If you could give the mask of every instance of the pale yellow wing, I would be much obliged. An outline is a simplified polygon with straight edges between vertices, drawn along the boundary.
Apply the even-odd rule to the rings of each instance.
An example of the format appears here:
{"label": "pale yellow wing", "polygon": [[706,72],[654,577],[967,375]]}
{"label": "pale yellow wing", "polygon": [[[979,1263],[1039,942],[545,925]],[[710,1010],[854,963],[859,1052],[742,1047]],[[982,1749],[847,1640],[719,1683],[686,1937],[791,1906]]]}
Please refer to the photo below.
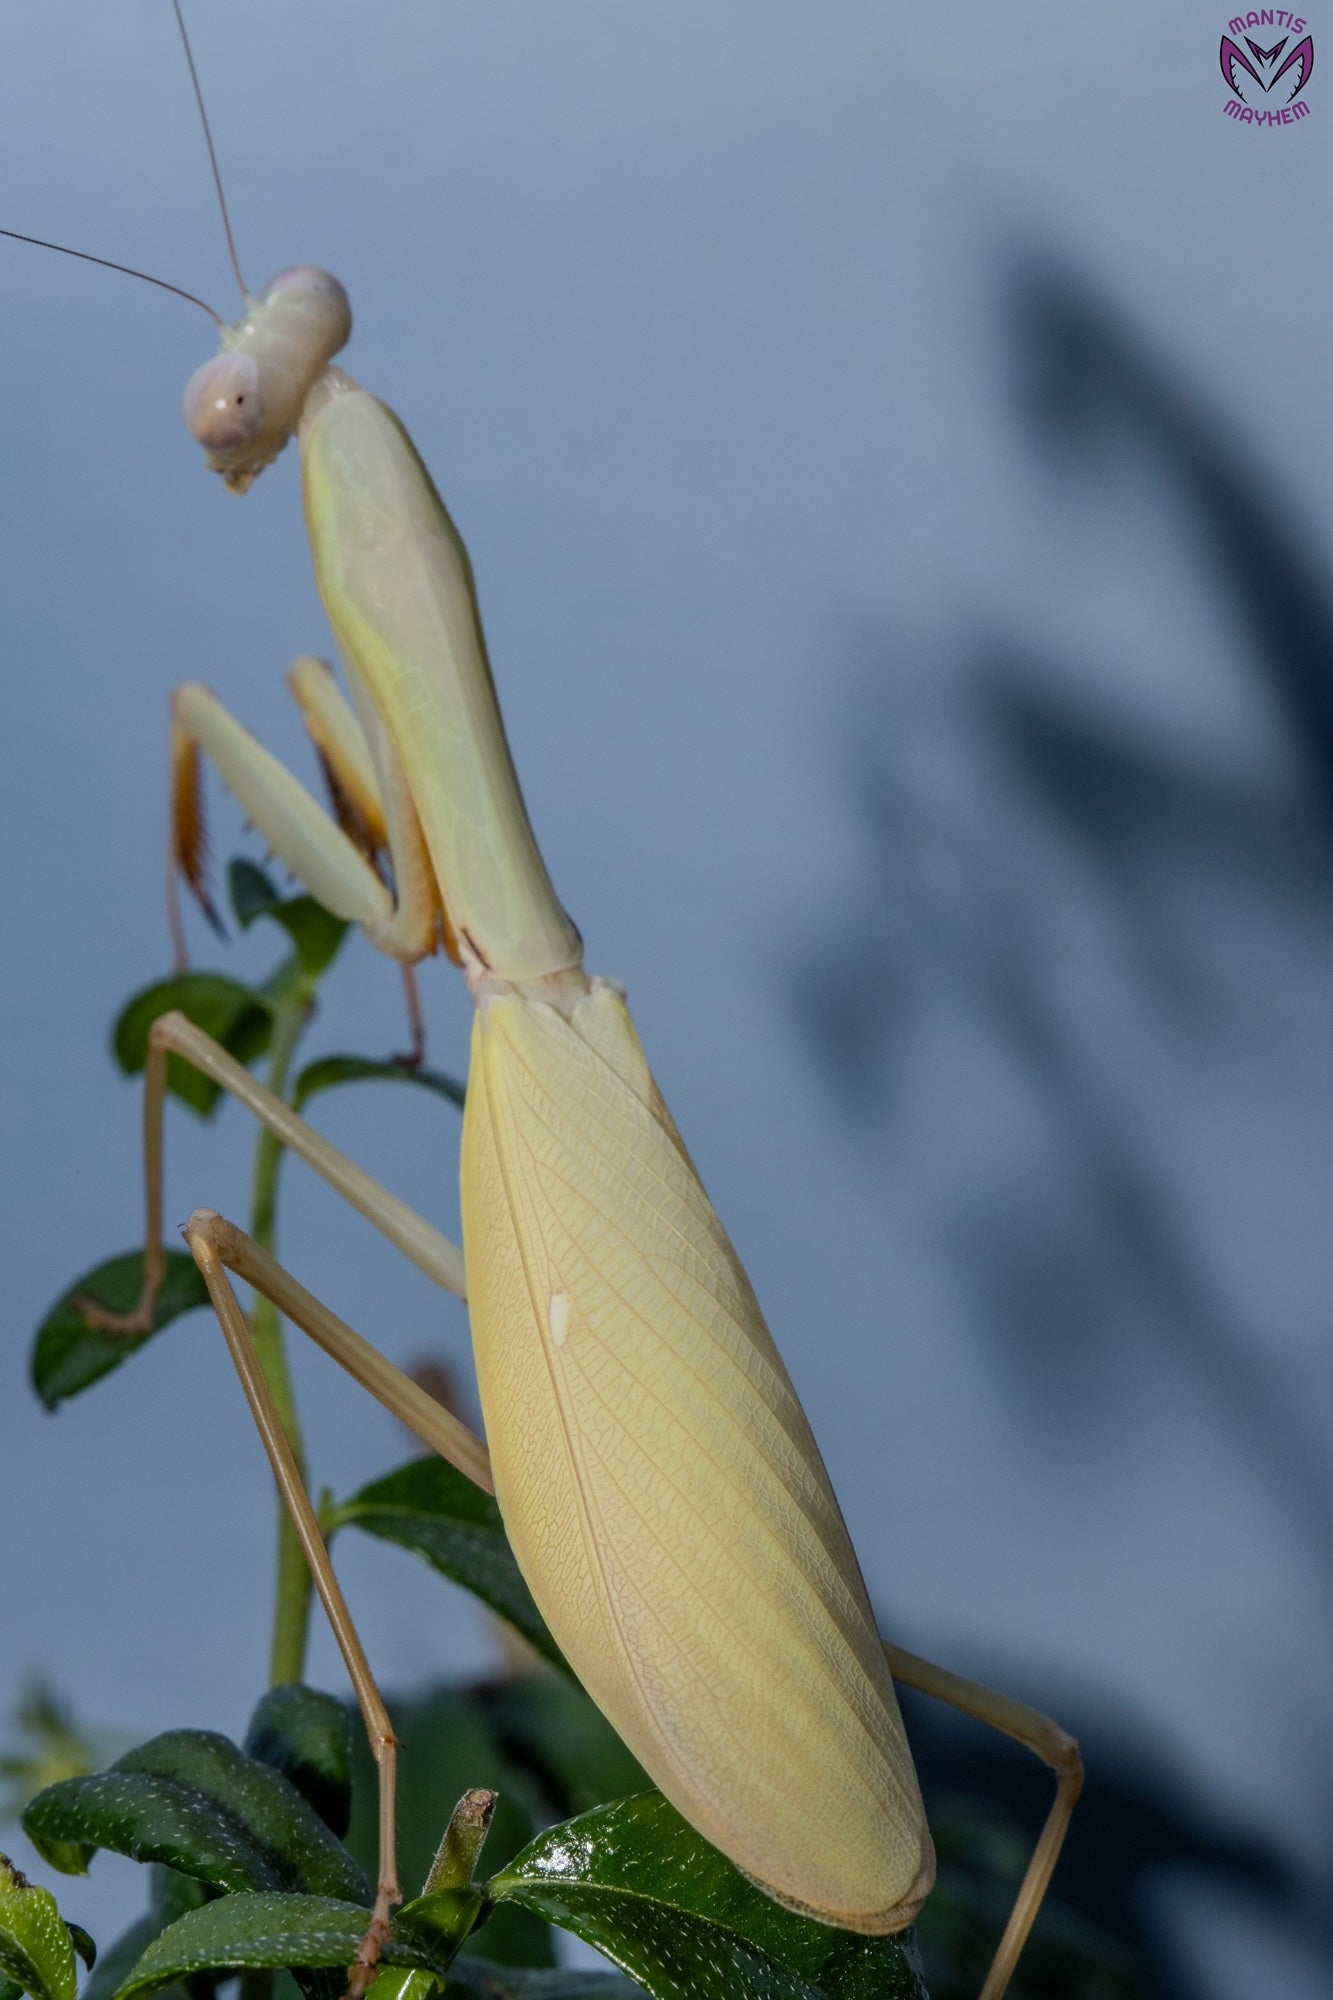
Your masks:
{"label": "pale yellow wing", "polygon": [[520,1564],[543,1613],[581,1679],[666,1795],[710,1839],[779,1898],[856,1930],[892,1930],[910,1921],[932,1881],[933,1859],[909,1752],[857,1564],[810,1430],[739,1263],[659,1100],[622,998],[601,981],[571,1018],[510,991],[480,994],[463,1141],[463,1230],[480,1389],[499,1502]]}

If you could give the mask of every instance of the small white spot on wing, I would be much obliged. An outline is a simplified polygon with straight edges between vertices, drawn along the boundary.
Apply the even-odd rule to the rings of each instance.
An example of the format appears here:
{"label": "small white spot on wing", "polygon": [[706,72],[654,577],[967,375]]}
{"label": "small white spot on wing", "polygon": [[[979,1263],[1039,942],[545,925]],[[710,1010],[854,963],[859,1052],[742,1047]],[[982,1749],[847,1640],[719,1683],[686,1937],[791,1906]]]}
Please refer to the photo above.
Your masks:
{"label": "small white spot on wing", "polygon": [[562,1291],[554,1291],[550,1296],[548,1304],[548,1325],[552,1343],[557,1349],[563,1346],[566,1339],[568,1328],[569,1306],[568,1294]]}

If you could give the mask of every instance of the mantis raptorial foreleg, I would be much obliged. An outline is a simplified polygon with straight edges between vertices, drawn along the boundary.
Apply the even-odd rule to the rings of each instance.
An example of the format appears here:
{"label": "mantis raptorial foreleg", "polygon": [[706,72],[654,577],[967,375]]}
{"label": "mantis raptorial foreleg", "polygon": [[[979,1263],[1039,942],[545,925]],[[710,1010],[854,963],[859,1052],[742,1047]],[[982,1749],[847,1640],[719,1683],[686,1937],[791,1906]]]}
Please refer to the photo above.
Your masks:
{"label": "mantis raptorial foreleg", "polygon": [[[376,771],[371,770],[365,745],[356,757],[353,737],[311,725],[343,824],[337,824],[299,781],[200,683],[185,683],[172,696],[172,774],[173,830],[169,880],[178,868],[211,915],[206,889],[198,753],[205,753],[268,842],[310,894],[335,916],[360,924],[376,947],[409,964],[434,951],[439,937],[439,901],[417,817],[398,760],[376,723]],[[326,701],[347,710],[321,663],[309,662],[328,684]],[[391,857],[392,890],[374,863],[384,851]],[[332,710],[316,711],[301,701],[309,725],[313,713],[324,723]],[[178,918],[172,916],[178,957],[183,951]],[[358,727],[348,711],[345,718],[352,732]]]}
{"label": "mantis raptorial foreleg", "polygon": [[157,1018],[150,1031],[145,1076],[143,1119],[145,1187],[145,1246],[143,1291],[132,1312],[115,1315],[89,1298],[79,1301],[88,1323],[107,1331],[130,1334],[151,1331],[155,1301],[164,1277],[162,1205],[166,1063],[169,1052],[181,1057],[247,1106],[288,1149],[307,1162],[319,1175],[439,1285],[461,1297],[466,1296],[463,1252],[409,1205],[355,1163],[180,1012],[172,1011]]}

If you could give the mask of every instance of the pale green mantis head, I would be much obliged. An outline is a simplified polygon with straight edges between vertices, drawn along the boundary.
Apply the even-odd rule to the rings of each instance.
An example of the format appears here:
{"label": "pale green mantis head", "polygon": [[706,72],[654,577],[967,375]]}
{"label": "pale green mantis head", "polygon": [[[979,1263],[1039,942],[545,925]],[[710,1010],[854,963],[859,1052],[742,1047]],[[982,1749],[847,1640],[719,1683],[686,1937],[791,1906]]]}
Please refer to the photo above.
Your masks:
{"label": "pale green mantis head", "polygon": [[242,494],[295,434],[309,393],[350,337],[353,316],[345,289],[333,274],[308,264],[280,271],[258,299],[246,295],[246,310],[238,321],[222,328],[220,352],[193,373],[184,392],[183,411],[190,434],[205,448],[209,468],[220,473],[229,489]]}

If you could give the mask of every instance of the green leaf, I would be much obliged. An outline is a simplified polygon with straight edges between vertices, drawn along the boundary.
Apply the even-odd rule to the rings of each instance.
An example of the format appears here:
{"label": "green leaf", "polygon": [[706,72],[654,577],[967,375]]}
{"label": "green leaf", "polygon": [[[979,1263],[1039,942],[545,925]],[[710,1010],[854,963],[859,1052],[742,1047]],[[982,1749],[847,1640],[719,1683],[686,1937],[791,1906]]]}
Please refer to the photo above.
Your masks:
{"label": "green leaf", "polygon": [[229,861],[227,872],[229,895],[236,921],[245,930],[257,917],[271,912],[281,899],[279,892],[265,870],[247,858],[238,856]]}
{"label": "green leaf", "polygon": [[298,1111],[318,1092],[350,1082],[372,1080],[406,1082],[435,1092],[461,1108],[465,1097],[465,1086],[444,1072],[392,1062],[378,1061],[353,1055],[334,1055],[318,1059],[305,1067],[296,1079],[294,1106]]}
{"label": "green leaf", "polygon": [[73,1938],[50,1892],[30,1883],[5,1856],[0,1855],[0,1974],[37,2000],[74,2000],[77,1975]]}
{"label": "green leaf", "polygon": [[346,1832],[350,1816],[352,1722],[348,1710],[336,1697],[294,1682],[269,1689],[255,1708],[244,1743],[246,1753],[283,1774],[309,1802],[327,1826],[340,1837]]}
{"label": "green leaf", "polygon": [[76,1300],[84,1296],[115,1312],[132,1312],[141,1292],[144,1252],[135,1250],[105,1261],[84,1275],[51,1308],[37,1331],[31,1358],[31,1379],[36,1393],[49,1410],[121,1366],[146,1341],[174,1319],[209,1302],[206,1287],[192,1256],[175,1250],[166,1251],[166,1276],[155,1303],[152,1331],[144,1334],[118,1335],[89,1327]]}
{"label": "green leaf", "polygon": [[288,1781],[214,1732],[172,1730],[127,1754],[105,1773],[63,1781],[38,1796],[24,1815],[24,1830],[56,1866],[58,1848],[76,1842],[162,1863],[222,1891],[293,1890],[370,1903],[370,1889],[362,1870]]}
{"label": "green leaf", "polygon": [[[367,1927],[368,1911],[357,1904],[313,1895],[238,1893],[217,1899],[186,1915],[150,1944],[119,1991],[121,2000],[139,2000],[202,1971],[257,1967],[342,1968],[351,1962]],[[415,1922],[405,1910],[396,1914],[382,1960],[386,1965],[417,1967],[443,1978],[453,1955],[446,1937],[436,1926]]]}
{"label": "green leaf", "polygon": [[495,1501],[442,1459],[434,1456],[414,1460],[362,1489],[334,1509],[328,1529],[352,1526],[417,1553],[440,1573],[470,1590],[516,1627],[542,1656],[561,1667],[565,1664],[533,1601],[512,1554]]}
{"label": "green leaf", "polygon": [[[411,1933],[434,1940],[442,1958],[450,1964],[475,1922],[484,1901],[479,1890],[471,1887],[453,1886],[426,1894],[403,1906],[393,1921],[400,1930],[405,1924]],[[441,1989],[438,1974],[402,1966],[383,1970],[375,1983],[377,2000],[431,2000]]]}
{"label": "green leaf", "polygon": [[434,1938],[442,1952],[447,1952],[451,1960],[471,1930],[483,1901],[481,1891],[470,1886],[445,1888],[433,1891],[403,1905],[394,1921],[407,1924],[412,1931]]}
{"label": "green leaf", "polygon": [[860,2000],[925,2000],[925,1989],[911,1935],[872,1938],[826,1926],[778,1906],[696,1833],[661,1795],[655,1792],[602,1807],[540,1835],[487,1886],[487,1894],[498,1901],[516,1900],[591,1943],[645,1986],[656,2000]]}
{"label": "green leaf", "polygon": [[[113,1050],[118,1064],[127,1075],[141,1073],[146,1062],[149,1032],[154,1021],[167,1011],[178,1010],[247,1066],[268,1047],[272,1031],[272,1010],[268,998],[258,990],[215,972],[187,972],[144,988],[128,1002],[113,1029]],[[202,1116],[209,1115],[221,1094],[220,1086],[172,1053],[167,1060],[167,1087]]]}
{"label": "green leaf", "polygon": [[295,946],[301,970],[307,979],[316,979],[334,958],[350,926],[305,894],[283,900],[266,872],[248,859],[236,857],[228,865],[229,894],[238,924],[245,930],[259,917],[267,916],[284,927]]}
{"label": "green leaf", "polygon": [[448,1980],[449,2000],[642,2000],[643,1988],[617,1973],[571,1968],[539,1968],[510,1967],[465,1954],[456,1959]]}
{"label": "green leaf", "polygon": [[280,903],[266,913],[286,929],[295,946],[303,975],[310,980],[318,978],[337,954],[350,927],[347,922],[335,916],[309,896],[301,895]]}
{"label": "green leaf", "polygon": [[76,1953],[83,1961],[86,1968],[90,1970],[95,1966],[97,1955],[97,1947],[90,1934],[81,1925],[65,1920]]}
{"label": "green leaf", "polygon": [[538,1773],[563,1816],[582,1812],[611,1800],[648,1790],[652,1782],[599,1709],[576,1681],[544,1673],[532,1673],[484,1691],[487,1713],[510,1754]]}

